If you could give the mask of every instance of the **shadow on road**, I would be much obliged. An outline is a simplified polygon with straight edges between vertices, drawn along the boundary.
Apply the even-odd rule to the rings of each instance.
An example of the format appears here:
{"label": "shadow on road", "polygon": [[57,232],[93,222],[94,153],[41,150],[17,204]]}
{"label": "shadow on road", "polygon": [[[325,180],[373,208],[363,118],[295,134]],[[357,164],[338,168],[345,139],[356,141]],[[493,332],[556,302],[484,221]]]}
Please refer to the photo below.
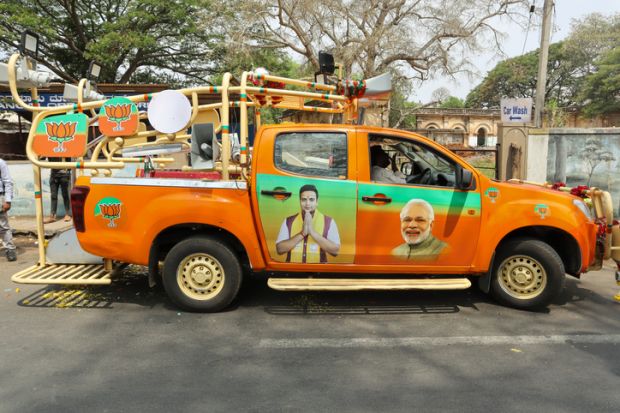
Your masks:
{"label": "shadow on road", "polygon": [[[246,277],[238,297],[226,311],[233,311],[240,308],[262,307],[267,314],[278,316],[301,315],[317,316],[325,315],[448,314],[458,313],[464,308],[470,308],[478,311],[478,305],[484,303],[501,306],[475,286],[467,290],[455,291],[413,291],[311,292],[282,292],[269,289],[264,277]],[[143,267],[130,266],[112,285],[73,286],[50,285],[36,291],[21,299],[17,304],[22,307],[43,308],[112,309],[116,303],[132,304],[150,308],[161,307],[173,311],[180,311],[170,301],[161,287],[149,288]],[[598,304],[609,301],[595,292],[581,286],[579,281],[568,278],[564,292],[552,304],[561,306],[586,300]],[[549,309],[544,309],[536,312],[544,314],[549,313]]]}

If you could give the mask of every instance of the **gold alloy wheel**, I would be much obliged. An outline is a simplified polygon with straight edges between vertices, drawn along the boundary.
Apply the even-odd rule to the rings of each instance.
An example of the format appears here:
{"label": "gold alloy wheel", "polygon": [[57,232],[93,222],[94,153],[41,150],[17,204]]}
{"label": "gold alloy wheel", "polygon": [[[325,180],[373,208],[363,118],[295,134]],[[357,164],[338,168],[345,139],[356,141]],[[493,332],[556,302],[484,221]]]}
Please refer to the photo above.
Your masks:
{"label": "gold alloy wheel", "polygon": [[514,298],[521,299],[531,299],[536,297],[543,292],[547,284],[547,275],[545,270],[541,264],[533,258],[526,256],[512,256],[503,261],[498,270],[498,278],[499,284],[503,291]]}
{"label": "gold alloy wheel", "polygon": [[223,267],[219,261],[212,256],[204,253],[196,253],[188,256],[182,260],[177,269],[177,282],[183,294],[193,299],[202,301],[212,299],[220,293],[224,285],[225,277],[225,273]]}

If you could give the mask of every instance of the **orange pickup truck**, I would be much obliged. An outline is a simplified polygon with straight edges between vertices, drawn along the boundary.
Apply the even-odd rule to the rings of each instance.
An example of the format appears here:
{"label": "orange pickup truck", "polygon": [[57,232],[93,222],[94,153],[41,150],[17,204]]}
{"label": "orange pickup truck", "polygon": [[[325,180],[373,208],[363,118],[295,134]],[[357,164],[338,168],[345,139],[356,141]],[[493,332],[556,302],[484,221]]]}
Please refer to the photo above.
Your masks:
{"label": "orange pickup truck", "polygon": [[[51,107],[39,107],[36,87],[32,87],[32,106],[23,101],[18,92],[18,62],[28,63],[28,56],[13,55],[8,63],[9,85],[14,101],[34,114],[25,152],[33,165],[40,262],[12,276],[14,282],[40,284],[111,284],[114,262],[148,265],[150,282],[160,281],[175,304],[191,311],[218,311],[228,306],[237,295],[245,272],[268,273],[268,285],[277,290],[466,289],[477,276],[480,287],[503,303],[525,309],[547,306],[562,289],[566,273],[577,276],[611,257],[620,263],[620,246],[610,243],[620,244],[620,229],[613,222],[610,194],[593,189],[589,191],[593,209],[579,197],[526,182],[501,182],[489,179],[441,145],[414,133],[360,125],[363,106],[371,99],[386,99],[392,84],[388,74],[361,81],[334,78],[333,58],[325,58],[321,65],[322,82],[275,77],[263,69],[243,72],[237,80],[227,72],[219,86],[197,86],[180,90],[88,101],[90,85],[85,78],[76,86],[77,103]],[[72,168],[79,174],[71,195],[75,230],[82,249],[95,255],[93,263],[52,255],[44,238],[41,168]],[[259,126],[264,107],[320,113],[341,118],[343,124]],[[164,169],[175,160],[164,156],[175,151],[190,151],[192,162],[180,170]],[[112,172],[133,162],[145,165],[136,177],[122,178]],[[252,152],[248,142],[250,117],[257,130]],[[231,131],[231,118],[239,119],[239,137]],[[97,141],[88,143],[95,124],[99,130]]]}
{"label": "orange pickup truck", "polygon": [[269,273],[268,285],[276,290],[468,289],[472,276],[477,276],[481,288],[506,305],[527,309],[547,306],[564,287],[565,272],[577,277],[595,262],[597,229],[588,206],[576,196],[530,184],[501,182],[489,179],[447,149],[420,135],[393,129],[351,125],[278,125],[261,127],[256,134],[250,175],[244,180],[230,181],[169,178],[154,176],[137,178],[79,177],[72,192],[72,203],[75,225],[81,246],[91,253],[122,262],[149,266],[151,277],[160,277],[166,292],[177,306],[194,311],[218,311],[229,305],[238,292],[245,271]]}

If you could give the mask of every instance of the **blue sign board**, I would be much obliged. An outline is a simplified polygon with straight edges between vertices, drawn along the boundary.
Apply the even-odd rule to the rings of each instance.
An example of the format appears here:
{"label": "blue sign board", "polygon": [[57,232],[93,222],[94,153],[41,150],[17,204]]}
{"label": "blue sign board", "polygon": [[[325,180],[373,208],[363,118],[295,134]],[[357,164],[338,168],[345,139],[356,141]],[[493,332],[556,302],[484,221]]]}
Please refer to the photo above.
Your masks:
{"label": "blue sign board", "polygon": [[[64,99],[62,94],[50,93],[39,93],[39,105],[43,107],[51,107],[69,105],[74,103]],[[14,102],[10,93],[11,92],[0,92],[0,111],[4,111],[27,112]],[[21,99],[26,103],[32,105],[32,98],[30,94],[20,94]],[[148,102],[142,102],[137,104],[139,111],[146,111],[148,106]],[[131,94],[116,94],[112,95],[105,95],[106,99],[117,96],[131,96]]]}
{"label": "blue sign board", "polygon": [[532,98],[518,98],[516,99],[501,99],[501,120],[505,123],[526,123],[531,122],[532,116]]}

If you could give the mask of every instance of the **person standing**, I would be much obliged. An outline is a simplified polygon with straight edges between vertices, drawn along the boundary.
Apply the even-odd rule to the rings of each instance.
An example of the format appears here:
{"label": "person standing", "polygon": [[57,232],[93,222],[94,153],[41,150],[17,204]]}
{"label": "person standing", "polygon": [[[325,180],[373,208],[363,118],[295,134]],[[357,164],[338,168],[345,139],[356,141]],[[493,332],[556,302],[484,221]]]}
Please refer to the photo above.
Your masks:
{"label": "person standing", "polygon": [[[71,171],[68,169],[51,169],[50,176],[50,184],[51,206],[50,217],[44,223],[50,223],[57,220],[56,211],[57,213],[58,195],[58,190],[60,189],[62,194],[65,213],[64,221],[68,223],[71,219],[70,210],[71,212],[70,206],[69,189],[71,178]],[[56,162],[62,161],[62,158],[50,158],[49,161]]]}
{"label": "person standing", "polygon": [[13,242],[12,231],[10,227],[7,213],[10,209],[13,196],[13,185],[8,166],[4,160],[0,158],[0,238],[6,249],[6,256],[9,261],[15,261],[17,258],[15,245]]}

